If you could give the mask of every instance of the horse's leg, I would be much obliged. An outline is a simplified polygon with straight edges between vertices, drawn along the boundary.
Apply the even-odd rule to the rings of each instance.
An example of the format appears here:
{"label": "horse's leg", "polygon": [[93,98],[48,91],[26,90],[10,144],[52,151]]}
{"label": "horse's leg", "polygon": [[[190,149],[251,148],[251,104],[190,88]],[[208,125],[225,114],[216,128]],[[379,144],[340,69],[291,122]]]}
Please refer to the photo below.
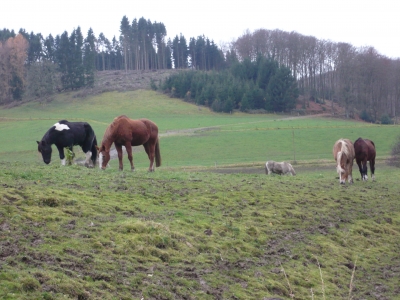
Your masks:
{"label": "horse's leg", "polygon": [[341,172],[340,175],[340,184],[345,184],[347,179],[347,170],[345,170],[343,174]]}
{"label": "horse's leg", "polygon": [[352,172],[353,164],[353,159],[349,162],[348,167],[348,180],[349,184],[353,184],[354,180],[353,182]]}
{"label": "horse's leg", "polygon": [[363,160],[362,165],[363,163],[363,180],[366,181],[368,180],[367,171],[367,160],[365,160],[367,159]]}
{"label": "horse's leg", "polygon": [[363,171],[361,161],[362,160],[356,159],[356,162],[359,168],[360,176],[361,174],[361,178],[363,181]]}
{"label": "horse's leg", "polygon": [[349,167],[347,178],[348,178],[348,182],[349,184],[353,184],[352,171],[352,167]]}
{"label": "horse's leg", "polygon": [[151,172],[155,171],[154,165],[155,151],[155,144],[153,145],[149,145],[149,143],[147,143],[143,145],[150,161],[149,172]]}
{"label": "horse's leg", "polygon": [[121,171],[123,170],[123,166],[122,159],[123,158],[122,145],[120,144],[115,143],[115,147],[117,151],[118,155],[119,163],[119,170]]}
{"label": "horse's leg", "polygon": [[125,145],[125,146],[127,153],[128,157],[131,167],[131,171],[134,171],[133,157],[132,152],[132,146],[130,142],[127,142]]}
{"label": "horse's leg", "polygon": [[61,161],[61,165],[65,166],[66,162],[64,151],[64,147],[60,146],[61,147],[57,146],[57,148],[59,152],[59,156]]}
{"label": "horse's leg", "polygon": [[375,174],[374,176],[375,168],[375,159],[371,159],[370,161],[371,177],[374,182],[375,179]]}
{"label": "horse's leg", "polygon": [[336,169],[339,176],[339,181],[340,185],[342,182],[342,178],[340,177],[342,177],[340,169],[340,165],[337,163]]}
{"label": "horse's leg", "polygon": [[85,166],[88,167],[88,168],[93,166],[92,159],[91,161],[92,153],[91,151],[87,151],[85,154]]}
{"label": "horse's leg", "polygon": [[92,151],[91,147],[88,143],[88,141],[86,141],[81,147],[82,150],[85,154],[85,161],[84,165],[89,168],[90,167],[94,166],[93,162],[92,161]]}

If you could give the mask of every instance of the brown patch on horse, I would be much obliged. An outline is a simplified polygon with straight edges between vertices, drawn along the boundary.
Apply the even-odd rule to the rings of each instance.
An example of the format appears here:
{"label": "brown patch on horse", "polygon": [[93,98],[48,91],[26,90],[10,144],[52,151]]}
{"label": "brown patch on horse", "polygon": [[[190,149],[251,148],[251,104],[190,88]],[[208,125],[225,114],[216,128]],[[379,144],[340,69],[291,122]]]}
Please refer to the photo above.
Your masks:
{"label": "brown patch on horse", "polygon": [[154,171],[154,159],[157,167],[161,166],[161,159],[158,135],[158,128],[155,123],[147,119],[143,119],[133,120],[124,115],[122,115],[115,118],[111,124],[107,128],[104,134],[102,142],[99,151],[103,157],[101,169],[104,169],[107,165],[110,159],[110,149],[113,143],[114,144],[118,154],[119,164],[119,169],[123,171],[122,156],[122,146],[125,146],[126,150],[131,166],[131,170],[134,170],[132,151],[132,146],[144,145],[143,146],[149,158],[150,162],[149,171]]}
{"label": "brown patch on horse", "polygon": [[346,180],[350,183],[353,183],[352,172],[353,161],[355,156],[354,147],[352,143],[349,139],[340,139],[336,141],[333,147],[333,153],[337,166],[336,166],[339,177],[339,181],[341,184],[345,184]]}

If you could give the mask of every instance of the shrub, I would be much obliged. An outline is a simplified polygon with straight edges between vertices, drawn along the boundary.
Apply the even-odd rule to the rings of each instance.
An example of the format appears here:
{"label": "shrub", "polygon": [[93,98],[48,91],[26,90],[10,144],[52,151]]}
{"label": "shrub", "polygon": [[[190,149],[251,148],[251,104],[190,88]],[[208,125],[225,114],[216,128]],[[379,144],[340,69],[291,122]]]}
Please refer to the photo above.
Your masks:
{"label": "shrub", "polygon": [[360,114],[360,118],[366,122],[374,122],[374,120],[372,116],[365,110],[363,110]]}
{"label": "shrub", "polygon": [[381,124],[393,124],[393,122],[391,118],[386,114],[385,114],[383,115],[382,115],[380,120],[381,122]]}

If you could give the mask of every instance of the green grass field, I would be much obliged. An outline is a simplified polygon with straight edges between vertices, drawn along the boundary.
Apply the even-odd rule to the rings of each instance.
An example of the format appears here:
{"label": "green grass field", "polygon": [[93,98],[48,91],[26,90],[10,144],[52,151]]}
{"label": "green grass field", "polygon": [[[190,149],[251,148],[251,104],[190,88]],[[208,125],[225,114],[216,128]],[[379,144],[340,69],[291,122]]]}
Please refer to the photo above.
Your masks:
{"label": "green grass field", "polygon": [[[399,126],[389,126],[371,125],[358,122],[327,118],[294,118],[282,115],[249,115],[241,113],[227,114],[216,114],[203,107],[199,107],[149,91],[142,90],[128,93],[106,93],[89,99],[76,99],[73,93],[64,94],[49,104],[32,103],[12,109],[0,110],[0,133],[2,140],[0,147],[0,161],[23,161],[30,162],[39,161],[36,143],[53,124],[62,118],[71,121],[87,121],[92,125],[100,142],[106,128],[117,115],[125,114],[132,118],[148,118],[154,121],[159,127],[162,156],[166,166],[207,166],[250,163],[262,164],[265,160],[288,160],[293,161],[332,160],[332,146],[337,139],[344,137],[354,140],[360,137],[370,138],[376,143],[378,159],[386,159],[389,154],[399,130]],[[138,167],[146,167],[148,162],[144,152],[134,155],[135,162]],[[57,153],[53,151],[53,162],[59,162]],[[79,147],[76,151],[79,155]]]}
{"label": "green grass field", "polygon": [[[0,286],[0,299],[346,299],[400,299],[400,258],[398,250],[400,245],[400,170],[384,164],[399,131],[397,126],[381,126],[327,118],[296,118],[280,115],[215,114],[206,109],[148,91],[109,93],[86,99],[75,99],[73,93],[65,94],[45,106],[35,103],[0,111]],[[132,118],[146,117],[156,122],[160,129],[163,165],[153,173],[147,173],[148,160],[143,151],[133,154],[137,170],[119,172],[115,159],[105,171],[75,165],[61,167],[54,148],[52,164],[45,166],[37,152],[36,143],[52,124],[61,119],[88,121],[94,128],[99,140],[108,124],[119,114],[125,114]],[[361,182],[356,165],[353,169],[354,185],[339,185],[331,151],[337,138],[346,137],[354,140],[360,136],[372,139],[377,144],[378,159],[375,181]],[[293,161],[295,155],[297,176],[267,176],[261,172],[267,159]],[[251,174],[239,171],[246,168],[254,168]]]}

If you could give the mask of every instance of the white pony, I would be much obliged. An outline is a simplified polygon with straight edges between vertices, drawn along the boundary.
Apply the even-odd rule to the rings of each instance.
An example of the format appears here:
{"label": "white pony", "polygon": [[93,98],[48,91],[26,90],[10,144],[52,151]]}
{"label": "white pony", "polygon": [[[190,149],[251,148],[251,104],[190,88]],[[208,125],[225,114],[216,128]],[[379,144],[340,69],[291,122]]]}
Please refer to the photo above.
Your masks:
{"label": "white pony", "polygon": [[294,176],[297,174],[291,164],[287,162],[283,162],[267,161],[265,165],[265,173],[268,175],[272,173],[282,175],[291,174],[289,175]]}

